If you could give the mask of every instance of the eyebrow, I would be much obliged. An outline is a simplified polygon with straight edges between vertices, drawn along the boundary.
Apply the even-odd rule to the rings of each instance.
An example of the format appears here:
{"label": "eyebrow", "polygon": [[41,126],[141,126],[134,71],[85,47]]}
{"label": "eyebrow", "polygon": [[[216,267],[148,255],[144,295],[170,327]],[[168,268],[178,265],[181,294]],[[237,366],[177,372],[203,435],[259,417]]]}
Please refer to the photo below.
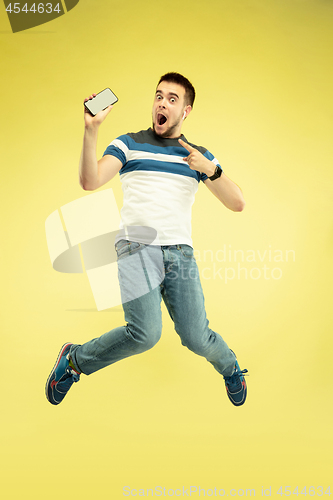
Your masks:
{"label": "eyebrow", "polygon": [[[166,95],[170,96],[174,96],[178,98],[179,100],[179,97],[176,93],[170,92]],[[158,94],[162,94],[164,93],[160,90],[157,90],[156,92],[156,96]]]}

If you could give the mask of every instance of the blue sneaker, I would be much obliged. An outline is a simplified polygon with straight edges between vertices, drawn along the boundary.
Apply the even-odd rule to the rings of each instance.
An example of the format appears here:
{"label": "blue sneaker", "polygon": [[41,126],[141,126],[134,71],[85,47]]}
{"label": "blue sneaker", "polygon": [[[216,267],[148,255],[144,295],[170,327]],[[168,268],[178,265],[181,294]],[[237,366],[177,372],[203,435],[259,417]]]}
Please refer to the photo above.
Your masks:
{"label": "blue sneaker", "polygon": [[224,377],[227,394],[231,402],[236,406],[240,406],[245,402],[247,394],[247,388],[246,383],[243,375],[249,371],[247,369],[241,370],[238,363],[236,359],[233,373],[229,377]]}
{"label": "blue sneaker", "polygon": [[46,396],[49,402],[54,405],[59,405],[62,401],[74,382],[80,381],[80,373],[76,372],[69,364],[69,353],[70,347],[74,344],[70,343],[65,343],[62,347],[55,364],[50,374],[45,387]]}

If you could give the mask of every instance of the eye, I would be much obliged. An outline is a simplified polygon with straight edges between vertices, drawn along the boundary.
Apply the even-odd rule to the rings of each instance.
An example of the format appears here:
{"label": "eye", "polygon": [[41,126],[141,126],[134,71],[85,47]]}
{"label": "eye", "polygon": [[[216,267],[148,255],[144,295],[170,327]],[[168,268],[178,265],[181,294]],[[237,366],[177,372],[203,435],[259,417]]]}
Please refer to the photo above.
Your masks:
{"label": "eye", "polygon": [[176,99],[172,97],[170,100],[171,103],[175,103],[176,101]]}
{"label": "eye", "polygon": [[156,98],[158,100],[159,100],[163,97],[161,95],[157,95]]}

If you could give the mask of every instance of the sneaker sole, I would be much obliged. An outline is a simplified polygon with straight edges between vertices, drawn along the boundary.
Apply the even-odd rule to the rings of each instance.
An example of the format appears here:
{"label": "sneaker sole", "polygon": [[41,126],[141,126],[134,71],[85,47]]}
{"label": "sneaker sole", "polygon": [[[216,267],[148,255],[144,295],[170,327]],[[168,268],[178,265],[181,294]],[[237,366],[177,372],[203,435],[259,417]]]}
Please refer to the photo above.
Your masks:
{"label": "sneaker sole", "polygon": [[52,404],[57,404],[59,403],[55,403],[49,399],[48,391],[48,387],[51,379],[59,363],[64,351],[68,346],[73,345],[72,343],[65,343],[61,348],[58,356],[51,372],[47,380],[45,387],[45,392],[47,400]]}
{"label": "sneaker sole", "polygon": [[244,404],[247,396],[247,385],[244,392],[244,397],[242,401],[241,402],[237,402],[232,399],[229,394],[227,390],[227,395],[229,399],[234,406],[240,406]]}

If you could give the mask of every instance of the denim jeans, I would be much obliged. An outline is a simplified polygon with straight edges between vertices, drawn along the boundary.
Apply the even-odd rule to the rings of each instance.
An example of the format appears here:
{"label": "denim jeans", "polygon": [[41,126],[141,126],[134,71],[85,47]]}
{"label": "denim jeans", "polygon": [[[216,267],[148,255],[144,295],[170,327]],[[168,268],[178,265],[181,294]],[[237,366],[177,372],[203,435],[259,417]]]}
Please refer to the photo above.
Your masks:
{"label": "denim jeans", "polygon": [[185,245],[155,246],[121,240],[116,243],[116,249],[118,260],[118,274],[126,325],[118,327],[82,345],[72,345],[70,352],[72,361],[77,370],[87,375],[127,357],[141,353],[153,347],[161,337],[162,325],[161,299],[162,297],[182,344],[195,353],[206,358],[220,374],[227,376],[231,375],[235,362],[235,356],[219,334],[210,329],[205,310],[203,293],[198,270],[192,247]]}

